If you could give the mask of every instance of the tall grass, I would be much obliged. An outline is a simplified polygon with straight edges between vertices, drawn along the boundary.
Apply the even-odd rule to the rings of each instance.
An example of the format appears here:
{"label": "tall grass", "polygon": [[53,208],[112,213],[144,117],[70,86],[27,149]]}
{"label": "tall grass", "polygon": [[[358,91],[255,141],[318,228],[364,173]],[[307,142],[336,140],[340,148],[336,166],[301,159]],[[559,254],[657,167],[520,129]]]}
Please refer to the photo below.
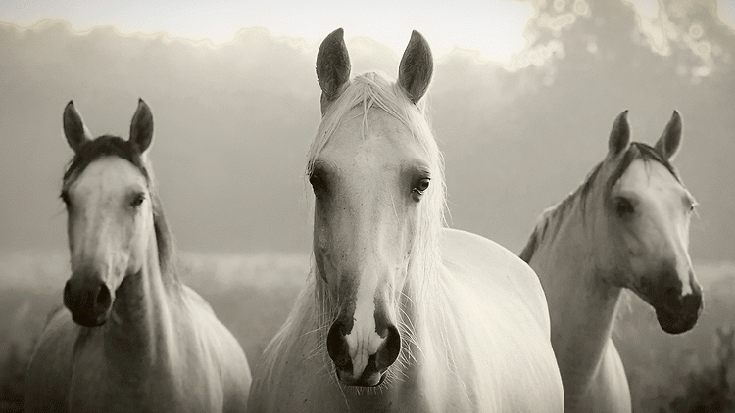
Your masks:
{"label": "tall grass", "polygon": [[[620,312],[613,338],[622,358],[630,385],[634,412],[686,413],[701,412],[735,412],[735,320],[735,266],[731,264],[696,265],[705,291],[705,309],[698,323],[692,331],[674,337],[661,331],[652,308],[634,296],[629,297]],[[179,267],[183,281],[199,292],[212,306],[218,316],[240,342],[253,368],[271,338],[285,319],[306,277],[309,267],[309,255],[259,254],[237,255],[183,254]],[[40,332],[50,310],[60,305],[63,286],[69,274],[66,254],[0,254],[0,334],[0,413],[22,411],[22,386],[25,367],[35,339]]]}

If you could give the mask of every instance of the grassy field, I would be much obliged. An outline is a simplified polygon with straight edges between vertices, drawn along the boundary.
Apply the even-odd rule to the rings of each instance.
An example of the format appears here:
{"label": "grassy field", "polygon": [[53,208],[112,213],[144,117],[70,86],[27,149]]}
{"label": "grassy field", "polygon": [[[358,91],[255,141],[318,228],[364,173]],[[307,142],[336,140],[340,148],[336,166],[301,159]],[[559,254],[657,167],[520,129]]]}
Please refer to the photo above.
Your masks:
{"label": "grassy field", "polygon": [[[717,328],[735,328],[735,264],[700,265],[696,269],[705,290],[705,310],[696,327],[690,332],[677,336],[667,335],[660,330],[652,309],[635,296],[627,296],[620,308],[614,339],[626,369],[636,412],[704,411],[730,411],[726,410],[673,409],[676,398],[692,397],[689,384],[693,377],[707,373],[718,363],[715,355],[718,344]],[[209,301],[221,320],[240,342],[253,369],[268,342],[286,317],[306,277],[309,266],[308,255],[261,254],[239,255],[182,254],[179,267],[182,279]],[[69,273],[66,253],[54,254],[0,254],[0,315],[0,375],[0,412],[18,411],[24,363],[49,311],[61,304],[63,286]],[[730,389],[735,400],[735,382]]]}

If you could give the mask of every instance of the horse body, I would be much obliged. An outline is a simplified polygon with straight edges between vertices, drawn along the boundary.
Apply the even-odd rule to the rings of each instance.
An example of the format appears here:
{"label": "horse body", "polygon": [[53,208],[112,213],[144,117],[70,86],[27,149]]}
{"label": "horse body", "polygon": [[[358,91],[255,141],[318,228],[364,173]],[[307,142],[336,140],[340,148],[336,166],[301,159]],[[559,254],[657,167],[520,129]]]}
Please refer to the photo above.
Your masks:
{"label": "horse body", "polygon": [[265,351],[255,371],[248,408],[253,412],[391,411],[410,412],[560,412],[563,403],[561,379],[549,339],[549,317],[543,291],[533,271],[512,253],[483,237],[443,227],[444,188],[442,159],[418,101],[426,90],[431,73],[431,60],[425,40],[414,31],[400,67],[396,84],[375,73],[366,73],[349,82],[349,63],[340,28],[327,37],[320,48],[317,67],[322,94],[322,121],[310,154],[308,172],[315,195],[314,257],[308,281],[288,318]]}
{"label": "horse body", "polygon": [[[78,142],[86,147],[72,146],[77,154],[65,179],[64,199],[69,209],[69,232],[73,274],[65,289],[64,300],[67,307],[54,313],[45,327],[30,363],[26,380],[26,411],[76,411],[171,411],[222,412],[241,411],[246,406],[251,378],[248,363],[238,343],[217,318],[211,308],[198,294],[177,280],[171,261],[172,247],[160,202],[153,188],[147,161],[125,153],[136,143],[131,130],[131,141],[126,142],[117,137],[102,137]],[[131,204],[107,214],[105,209],[118,204],[121,198]],[[132,123],[148,109],[142,101]],[[73,108],[70,103],[66,115],[78,117]],[[119,232],[128,222],[134,225]],[[118,250],[117,244],[131,248]],[[96,152],[92,159],[81,159]]]}
{"label": "horse body", "polygon": [[313,277],[298,299],[287,322],[265,351],[264,357],[255,373],[250,409],[255,412],[295,411],[304,412],[342,411],[363,412],[540,412],[561,410],[560,383],[553,352],[548,345],[549,326],[543,293],[534,272],[512,253],[494,242],[464,231],[444,228],[442,236],[442,287],[432,295],[435,311],[430,314],[408,314],[414,323],[434,327],[427,331],[416,331],[416,342],[410,351],[415,358],[392,385],[373,389],[355,389],[335,383],[328,357],[314,350],[323,347],[318,323],[320,308],[314,297],[319,286]]}
{"label": "horse body", "polygon": [[680,139],[681,127],[679,115],[675,112],[655,148],[639,143],[630,143],[625,111],[615,121],[610,139],[610,151],[606,159],[593,170],[582,185],[563,202],[545,212],[520,257],[534,269],[545,291],[551,318],[551,339],[564,383],[565,410],[569,412],[631,412],[630,394],[624,368],[612,339],[616,311],[623,288],[628,288],[655,307],[662,329],[676,335],[693,327],[702,308],[701,289],[696,281],[687,250],[689,221],[694,202],[668,162],[676,152]]}
{"label": "horse body", "polygon": [[[27,411],[203,411],[214,412],[240,411],[246,403],[249,386],[249,373],[246,360],[238,356],[239,345],[217,320],[210,307],[190,290],[184,294],[189,295],[174,306],[170,304],[171,319],[168,325],[147,326],[142,320],[129,319],[125,313],[119,312],[121,319],[108,321],[104,326],[93,328],[81,327],[73,323],[70,312],[64,309],[55,313],[44,331],[28,371],[27,384]],[[126,305],[118,295],[119,309]]]}
{"label": "horse body", "polygon": [[[622,289],[593,278],[598,274],[591,246],[579,234],[584,234],[581,219],[569,219],[561,223],[554,242],[538,244],[529,264],[538,276],[545,291],[551,318],[551,339],[564,383],[566,411],[593,412],[601,411],[618,412],[630,411],[630,399],[626,376],[619,356],[611,338],[616,308]],[[575,211],[576,206],[569,205],[568,217],[576,217],[582,211]]]}

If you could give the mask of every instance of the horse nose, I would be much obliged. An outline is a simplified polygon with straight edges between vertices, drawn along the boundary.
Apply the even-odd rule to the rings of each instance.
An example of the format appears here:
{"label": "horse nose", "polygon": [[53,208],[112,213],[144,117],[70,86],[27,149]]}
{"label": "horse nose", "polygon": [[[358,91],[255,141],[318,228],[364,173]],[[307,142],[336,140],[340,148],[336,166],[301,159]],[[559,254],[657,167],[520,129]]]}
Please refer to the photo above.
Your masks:
{"label": "horse nose", "polygon": [[[367,362],[360,371],[355,371],[355,364],[347,337],[353,326],[348,324],[342,319],[338,318],[330,327],[327,337],[327,351],[335,366],[339,377],[345,384],[364,386],[374,386],[382,383],[384,371],[394,363],[400,354],[401,346],[400,334],[395,326],[391,324],[385,326],[381,329],[377,328],[375,332],[382,342],[374,353],[367,355]],[[369,346],[369,343],[362,343],[363,346]]]}
{"label": "horse nose", "polygon": [[348,371],[352,371],[352,363],[349,351],[349,346],[346,339],[346,336],[351,329],[351,325],[348,330],[346,323],[338,318],[332,325],[329,330],[327,337],[327,350],[328,354],[338,369]]}
{"label": "horse nose", "polygon": [[384,343],[378,349],[375,354],[376,366],[376,370],[383,371],[395,362],[400,353],[401,347],[401,340],[400,335],[397,329],[394,325],[389,325],[384,329],[383,334],[378,334],[385,339]]}
{"label": "horse nose", "polygon": [[112,299],[110,290],[104,282],[100,280],[86,279],[78,280],[73,277],[66,284],[64,291],[64,304],[72,313],[74,322],[85,327],[93,327],[101,325],[105,323],[107,315],[112,303]]}
{"label": "horse nose", "polygon": [[691,293],[687,295],[682,298],[682,305],[686,310],[688,312],[692,314],[696,314],[697,318],[702,311],[704,306],[702,289],[698,282],[696,282],[693,271],[690,271],[689,276],[691,291]]}
{"label": "horse nose", "polygon": [[684,294],[680,285],[676,285],[665,288],[663,294],[664,302],[669,306],[673,308],[678,307],[687,313],[693,313],[701,311],[703,304],[701,286],[695,280],[694,273],[690,269],[689,274],[689,282],[690,292],[686,295]]}
{"label": "horse nose", "polygon": [[683,297],[682,302],[682,306],[686,313],[695,314],[698,316],[701,312],[703,308],[703,301],[701,293],[694,293]]}
{"label": "horse nose", "polygon": [[670,286],[663,290],[662,299],[656,307],[656,311],[659,322],[663,330],[670,334],[680,334],[693,328],[697,321],[703,309],[703,296],[701,287],[695,280],[693,272],[690,271],[689,276],[691,292],[685,295],[682,292],[681,284]]}

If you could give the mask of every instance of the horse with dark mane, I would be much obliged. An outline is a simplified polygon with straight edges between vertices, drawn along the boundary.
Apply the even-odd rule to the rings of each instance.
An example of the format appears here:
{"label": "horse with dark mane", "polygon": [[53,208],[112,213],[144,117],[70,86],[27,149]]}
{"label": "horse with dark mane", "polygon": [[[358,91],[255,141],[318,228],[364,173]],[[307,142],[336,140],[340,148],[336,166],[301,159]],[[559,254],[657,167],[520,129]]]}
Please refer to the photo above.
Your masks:
{"label": "horse with dark mane", "polygon": [[566,412],[631,412],[629,388],[622,363],[611,338],[617,305],[623,288],[630,289],[655,308],[661,328],[669,334],[683,333],[694,326],[702,309],[702,290],[696,279],[688,250],[689,222],[696,203],[670,162],[679,149],[682,128],[680,115],[675,111],[654,148],[639,142],[631,142],[626,110],[619,115],[613,125],[607,157],[595,167],[581,186],[558,205],[545,211],[520,256],[535,270],[545,291],[551,316],[551,339],[563,378]]}
{"label": "horse with dark mane", "polygon": [[239,412],[245,409],[251,380],[248,362],[239,344],[218,319],[207,302],[178,280],[175,269],[173,244],[147,156],[153,137],[153,119],[149,107],[141,100],[131,122],[129,140],[107,135],[93,139],[71,101],[64,111],[64,132],[75,154],[64,176],[61,197],[68,212],[68,233],[72,274],[63,292],[65,306],[54,313],[46,324],[29,365],[26,378],[25,412],[153,412],[176,411],[203,412]]}

